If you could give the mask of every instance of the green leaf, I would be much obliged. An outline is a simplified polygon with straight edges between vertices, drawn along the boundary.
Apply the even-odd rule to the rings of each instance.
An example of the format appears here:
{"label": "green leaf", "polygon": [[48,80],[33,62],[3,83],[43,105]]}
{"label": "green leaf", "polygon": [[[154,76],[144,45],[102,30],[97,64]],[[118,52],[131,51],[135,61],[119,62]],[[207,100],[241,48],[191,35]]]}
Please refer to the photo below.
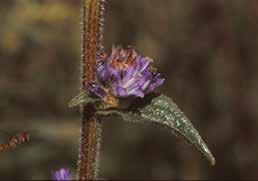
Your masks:
{"label": "green leaf", "polygon": [[194,145],[210,162],[213,166],[215,163],[215,159],[208,148],[196,129],[193,126],[189,119],[185,115],[178,107],[173,101],[173,100],[166,96],[162,95],[152,95],[147,96],[144,100],[138,101],[133,105],[131,109],[127,110],[117,110],[113,109],[106,111],[98,111],[98,115],[105,116],[112,114],[117,114],[121,116],[126,121],[140,123],[156,123],[171,130],[175,135],[180,135],[184,138],[190,143]]}
{"label": "green leaf", "polygon": [[85,105],[91,103],[95,103],[101,101],[101,99],[90,96],[87,92],[83,91],[81,92],[76,96],[68,103],[68,107],[75,107],[81,105]]}

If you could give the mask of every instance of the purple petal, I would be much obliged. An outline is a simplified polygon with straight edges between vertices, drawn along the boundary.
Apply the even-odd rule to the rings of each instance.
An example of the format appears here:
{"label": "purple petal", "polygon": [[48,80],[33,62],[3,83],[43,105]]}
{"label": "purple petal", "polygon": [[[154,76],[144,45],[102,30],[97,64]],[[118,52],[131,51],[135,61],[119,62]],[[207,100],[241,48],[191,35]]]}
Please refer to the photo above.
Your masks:
{"label": "purple petal", "polygon": [[143,71],[149,66],[150,62],[149,58],[147,57],[138,56],[136,60],[137,68],[136,68],[138,72],[142,72]]}
{"label": "purple petal", "polygon": [[138,83],[138,87],[141,88],[142,88],[143,85],[148,81],[148,77],[144,76],[140,77],[137,81]]}
{"label": "purple petal", "polygon": [[144,95],[143,91],[138,88],[140,87],[139,84],[141,81],[139,80],[134,82],[130,85],[131,86],[124,88],[126,87],[117,86],[116,89],[116,95],[120,97],[136,96],[137,97],[144,97]]}
{"label": "purple petal", "polygon": [[131,86],[126,88],[128,95],[133,95],[139,97],[144,97],[144,94],[142,90],[140,89],[141,85],[142,84],[145,82],[141,81],[145,79],[140,79],[134,82],[134,83],[130,85]]}
{"label": "purple petal", "polygon": [[156,74],[156,76],[155,74],[151,82],[146,91],[146,93],[150,93],[151,92],[156,88],[163,84],[163,83],[165,80],[165,79],[160,77],[160,74]]}
{"label": "purple petal", "polygon": [[125,85],[131,78],[132,80],[132,77],[134,73],[135,70],[133,66],[129,66],[128,69],[123,72],[123,79],[122,81]]}
{"label": "purple petal", "polygon": [[104,98],[106,95],[106,93],[104,89],[99,85],[93,82],[92,82],[88,84],[88,88],[89,92],[96,96],[100,98]]}
{"label": "purple petal", "polygon": [[110,65],[109,66],[108,64],[107,69],[109,73],[109,79],[113,79],[117,80],[119,78],[120,72],[120,71],[114,68]]}
{"label": "purple petal", "polygon": [[97,72],[97,76],[99,80],[99,81],[104,82],[105,82],[109,79],[110,75],[109,76],[108,68],[107,64],[102,61],[98,62]]}
{"label": "purple petal", "polygon": [[130,93],[130,92],[140,88],[139,83],[139,81],[134,81],[130,86],[125,89],[128,91],[129,95]]}
{"label": "purple petal", "polygon": [[148,70],[144,70],[146,71],[142,72],[142,76],[144,77],[144,82],[139,86],[141,86],[141,90],[145,91],[145,90],[149,85],[153,77],[153,73],[152,73]]}
{"label": "purple petal", "polygon": [[129,87],[134,87],[136,83],[138,86],[139,89],[144,83],[147,79],[151,79],[152,78],[152,74],[149,72],[145,71],[141,74],[136,74],[136,76],[134,70],[135,72],[134,68],[131,73],[135,75],[131,75],[131,78],[126,81],[123,80],[123,87],[129,89],[131,88]]}
{"label": "purple petal", "polygon": [[134,89],[140,89],[142,85],[146,82],[147,78],[147,77],[142,76],[137,79],[136,78],[129,80],[131,81],[129,85],[128,83],[126,88],[129,92],[130,91]]}
{"label": "purple petal", "polygon": [[146,80],[142,86],[141,84],[141,90],[144,90],[142,91],[146,90],[149,85],[150,85],[151,81],[152,80]]}
{"label": "purple petal", "polygon": [[128,96],[127,90],[125,88],[118,86],[117,85],[114,89],[114,94],[119,97],[124,97]]}
{"label": "purple petal", "polygon": [[58,170],[53,173],[52,178],[53,180],[60,181],[70,181],[71,179],[71,175],[68,169],[62,168]]}
{"label": "purple petal", "polygon": [[136,90],[132,90],[130,93],[130,95],[134,95],[134,96],[143,98],[145,94],[139,89],[134,89]]}

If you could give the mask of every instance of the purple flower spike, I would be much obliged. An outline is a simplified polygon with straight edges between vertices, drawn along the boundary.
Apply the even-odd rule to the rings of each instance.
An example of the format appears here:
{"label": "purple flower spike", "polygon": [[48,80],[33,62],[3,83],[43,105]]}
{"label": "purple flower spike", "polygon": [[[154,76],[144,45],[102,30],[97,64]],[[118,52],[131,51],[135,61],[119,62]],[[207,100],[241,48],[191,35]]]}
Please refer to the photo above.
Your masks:
{"label": "purple flower spike", "polygon": [[140,55],[131,47],[125,50],[119,47],[113,47],[111,55],[109,57],[104,53],[101,54],[98,59],[97,75],[98,83],[96,82],[90,83],[88,87],[90,92],[98,97],[102,98],[105,100],[111,96],[118,98],[123,98],[132,96],[137,97],[143,98],[146,94],[153,92],[156,88],[163,84],[164,80],[159,73],[155,72],[151,64],[153,62],[151,58]]}
{"label": "purple flower spike", "polygon": [[68,169],[62,168],[58,170],[53,173],[53,180],[60,181],[70,181],[71,179],[71,175]]}

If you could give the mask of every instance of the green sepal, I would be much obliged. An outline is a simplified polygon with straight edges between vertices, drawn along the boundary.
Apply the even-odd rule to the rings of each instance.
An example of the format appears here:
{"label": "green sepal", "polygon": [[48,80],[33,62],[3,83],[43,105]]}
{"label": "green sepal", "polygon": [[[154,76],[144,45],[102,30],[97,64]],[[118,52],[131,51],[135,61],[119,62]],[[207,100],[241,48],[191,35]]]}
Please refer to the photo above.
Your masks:
{"label": "green sepal", "polygon": [[142,100],[137,100],[128,110],[110,109],[111,110],[98,111],[97,114],[101,116],[108,116],[112,114],[120,115],[124,120],[129,122],[144,123],[155,123],[167,128],[176,135],[180,135],[184,138],[190,143],[194,145],[197,150],[199,151],[210,161],[211,165],[215,165],[215,159],[205,143],[199,134],[190,121],[185,115],[178,107],[173,101],[172,99],[168,97],[163,95],[152,94],[147,96]]}

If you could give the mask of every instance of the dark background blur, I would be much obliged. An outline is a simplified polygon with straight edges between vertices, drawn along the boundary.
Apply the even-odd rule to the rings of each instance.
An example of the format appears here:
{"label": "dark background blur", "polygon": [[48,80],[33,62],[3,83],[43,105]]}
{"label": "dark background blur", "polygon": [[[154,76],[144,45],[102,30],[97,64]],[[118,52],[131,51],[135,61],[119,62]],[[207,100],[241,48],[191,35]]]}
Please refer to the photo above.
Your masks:
{"label": "dark background blur", "polygon": [[[144,55],[152,57],[167,81],[160,89],[174,100],[189,117],[215,156],[218,163],[213,167],[195,150],[181,139],[171,135],[169,131],[150,126],[135,125],[111,119],[105,121],[101,157],[100,178],[185,179],[234,178],[258,178],[258,77],[258,22],[258,0],[216,0],[212,1],[202,0],[111,0],[106,18],[105,35],[105,48],[109,52],[113,44],[126,46],[133,45]],[[69,167],[75,174],[79,139],[80,122],[78,109],[67,109],[67,102],[77,94],[79,85],[80,34],[79,30],[80,0],[0,0],[0,144],[19,132],[26,131],[31,135],[31,141],[8,153],[0,153],[0,180],[13,178],[28,179],[50,179],[51,171],[61,167]]]}

